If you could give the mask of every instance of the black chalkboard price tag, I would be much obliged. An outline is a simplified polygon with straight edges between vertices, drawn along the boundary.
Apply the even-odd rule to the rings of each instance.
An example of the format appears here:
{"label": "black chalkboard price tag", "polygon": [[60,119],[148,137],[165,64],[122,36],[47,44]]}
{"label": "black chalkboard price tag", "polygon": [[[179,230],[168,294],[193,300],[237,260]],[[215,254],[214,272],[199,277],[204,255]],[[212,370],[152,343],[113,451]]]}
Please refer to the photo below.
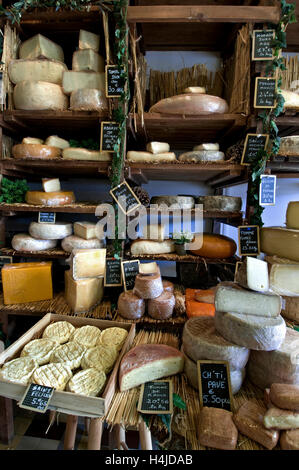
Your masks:
{"label": "black chalkboard price tag", "polygon": [[160,381],[155,381],[149,382],[142,384],[137,409],[140,413],[149,414],[173,414],[173,386],[171,380],[162,380]]}
{"label": "black chalkboard price tag", "polygon": [[261,61],[272,60],[274,59],[272,43],[275,37],[275,30],[255,30],[253,31],[252,54],[252,61]]}
{"label": "black chalkboard price tag", "polygon": [[39,212],[38,217],[38,223],[48,223],[55,224],[56,220],[56,213],[54,212],[48,212],[50,213],[44,212]]}
{"label": "black chalkboard price tag", "polygon": [[2,279],[1,273],[2,269],[5,264],[11,264],[13,261],[13,257],[7,256],[2,256],[1,254],[0,259],[0,281],[1,283]]}
{"label": "black chalkboard price tag", "polygon": [[197,362],[198,380],[199,386],[200,406],[219,408],[232,411],[232,395],[230,377],[230,370],[228,362],[224,361],[217,361],[199,360]]}
{"label": "black chalkboard price tag", "polygon": [[267,148],[269,140],[269,134],[247,134],[246,136],[241,162],[242,165],[250,165],[252,161],[257,157],[259,151]]}
{"label": "black chalkboard price tag", "polygon": [[254,104],[254,108],[268,108],[270,109],[276,107],[277,83],[277,78],[271,78],[257,77],[255,85]]}
{"label": "black chalkboard price tag", "polygon": [[110,193],[113,198],[123,213],[127,215],[133,211],[135,211],[141,204],[138,198],[127,183],[125,180],[124,182],[119,185],[111,190]]}
{"label": "black chalkboard price tag", "polygon": [[117,143],[118,138],[119,134],[119,124],[116,122],[108,121],[110,122],[103,122],[102,120],[101,125],[101,130],[100,149],[101,153],[103,151],[112,153],[116,150],[114,148]]}
{"label": "black chalkboard price tag", "polygon": [[111,287],[117,286],[121,286],[122,284],[122,278],[121,259],[111,258],[106,258],[105,272],[104,279],[104,286]]}
{"label": "black chalkboard price tag", "polygon": [[240,256],[257,256],[260,252],[260,245],[259,226],[248,225],[246,226],[239,226],[238,228],[239,248]]}
{"label": "black chalkboard price tag", "polygon": [[52,396],[54,391],[54,388],[49,387],[36,384],[30,384],[27,388],[23,397],[19,403],[19,407],[42,413],[45,413],[47,409]]}
{"label": "black chalkboard price tag", "polygon": [[138,260],[133,260],[129,261],[122,261],[121,266],[122,273],[122,277],[124,284],[124,289],[125,291],[130,290],[134,288],[135,280],[136,277],[139,272],[139,267],[140,261]]}
{"label": "black chalkboard price tag", "polygon": [[105,74],[106,82],[106,97],[109,98],[114,98],[121,97],[121,95],[124,91],[125,80],[123,75],[124,69],[120,70],[119,70],[118,66],[110,65],[106,65],[106,76]]}
{"label": "black chalkboard price tag", "polygon": [[276,187],[276,175],[261,175],[261,178],[259,194],[259,202],[260,206],[266,206],[275,205]]}

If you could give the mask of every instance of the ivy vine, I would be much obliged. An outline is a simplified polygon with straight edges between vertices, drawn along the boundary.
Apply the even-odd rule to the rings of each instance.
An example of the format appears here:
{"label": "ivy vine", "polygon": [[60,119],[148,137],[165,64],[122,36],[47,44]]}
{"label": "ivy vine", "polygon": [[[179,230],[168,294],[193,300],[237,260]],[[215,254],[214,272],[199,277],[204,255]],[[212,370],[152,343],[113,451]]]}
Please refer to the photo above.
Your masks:
{"label": "ivy vine", "polygon": [[[269,134],[269,145],[267,150],[260,150],[255,158],[251,163],[251,182],[248,194],[248,203],[251,209],[250,224],[263,226],[262,215],[265,208],[259,205],[259,192],[261,176],[265,171],[267,162],[271,156],[277,155],[280,145],[280,138],[278,135],[279,131],[275,120],[283,111],[285,101],[281,92],[281,85],[282,83],[281,74],[279,74],[277,82],[276,107],[269,110],[265,110],[258,114],[258,120],[262,120],[262,133]],[[265,70],[266,76],[274,76],[278,72],[286,69],[283,58],[281,56],[281,50],[287,47],[286,34],[287,25],[296,22],[295,8],[295,4],[287,4],[285,0],[281,0],[281,17],[278,25],[269,24],[269,28],[275,30],[275,37],[272,43],[274,59],[268,63]]]}

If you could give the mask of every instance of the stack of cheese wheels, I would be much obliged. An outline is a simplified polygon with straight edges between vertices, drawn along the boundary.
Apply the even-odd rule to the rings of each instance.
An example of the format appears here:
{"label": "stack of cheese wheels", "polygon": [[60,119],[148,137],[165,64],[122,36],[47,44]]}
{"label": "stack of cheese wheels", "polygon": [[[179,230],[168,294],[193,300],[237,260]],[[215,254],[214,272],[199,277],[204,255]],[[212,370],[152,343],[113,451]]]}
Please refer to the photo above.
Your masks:
{"label": "stack of cheese wheels", "polygon": [[[8,73],[11,81],[15,86],[13,95],[15,108],[22,110],[55,110],[59,111],[68,109],[68,98],[64,93],[62,88],[63,74],[68,70],[64,62],[64,54],[61,47],[41,34],[38,34],[22,43],[19,50],[19,59],[13,60],[9,63]],[[39,149],[27,149],[28,153],[32,155]],[[26,150],[16,148],[15,153],[22,152]]]}
{"label": "stack of cheese wheels", "polygon": [[61,188],[59,179],[54,178],[52,179],[42,179],[43,187],[44,191],[27,191],[25,197],[26,203],[34,205],[40,205],[49,207],[58,206],[63,206],[68,205],[75,202],[75,196],[73,191],[62,191]]}
{"label": "stack of cheese wheels", "polygon": [[[63,149],[70,147],[69,142],[57,136],[50,136],[44,141],[38,138],[26,137],[23,139],[21,144],[14,145],[12,149],[12,153],[14,158],[21,159],[31,159],[35,158],[42,159],[56,159],[61,157],[61,153]],[[51,182],[55,179],[50,179]]]}
{"label": "stack of cheese wheels", "polygon": [[87,221],[74,222],[74,235],[69,235],[65,237],[62,241],[62,248],[67,252],[72,252],[74,249],[103,248],[104,244],[103,240],[102,235],[98,230],[100,230],[96,223],[91,222]]}
{"label": "stack of cheese wheels", "polygon": [[159,162],[171,162],[176,161],[176,156],[174,152],[170,152],[170,147],[168,143],[160,142],[149,142],[146,147],[146,151],[127,151],[127,160],[133,162],[146,162],[150,163]]}
{"label": "stack of cheese wheels", "polygon": [[165,232],[165,224],[147,224],[143,227],[142,232],[143,237],[133,241],[130,248],[131,254],[136,256],[150,254],[165,254],[175,252],[174,243],[171,239],[166,239]]}
{"label": "stack of cheese wheels", "polygon": [[249,357],[249,349],[235,344],[227,340],[220,335],[215,328],[214,318],[202,316],[197,318],[190,318],[184,326],[183,335],[182,351],[185,357],[185,367],[184,371],[190,383],[194,388],[198,389],[197,360],[204,360],[227,361],[230,368],[230,375],[233,394],[237,393],[240,389],[245,376],[245,367]]}

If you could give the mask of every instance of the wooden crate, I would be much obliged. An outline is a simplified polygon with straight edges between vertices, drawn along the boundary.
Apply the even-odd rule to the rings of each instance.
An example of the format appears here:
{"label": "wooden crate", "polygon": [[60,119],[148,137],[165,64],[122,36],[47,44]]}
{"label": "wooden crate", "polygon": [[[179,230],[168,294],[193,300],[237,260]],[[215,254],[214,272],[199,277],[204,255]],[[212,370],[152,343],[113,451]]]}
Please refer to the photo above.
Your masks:
{"label": "wooden crate", "polygon": [[[91,325],[103,329],[114,327],[125,328],[128,332],[127,338],[111,373],[103,393],[101,397],[93,397],[85,396],[65,391],[54,391],[53,395],[50,402],[49,409],[73,415],[95,418],[103,417],[108,411],[112,399],[117,389],[119,364],[123,356],[131,347],[135,334],[135,325],[110,321],[76,317],[48,313],[39,321],[8,348],[0,354],[0,367],[6,362],[19,356],[22,349],[31,340],[41,337],[43,331],[50,323],[58,321],[68,321],[76,327],[80,327],[86,325]],[[19,401],[24,394],[27,386],[6,381],[0,379],[0,396],[10,398]]]}

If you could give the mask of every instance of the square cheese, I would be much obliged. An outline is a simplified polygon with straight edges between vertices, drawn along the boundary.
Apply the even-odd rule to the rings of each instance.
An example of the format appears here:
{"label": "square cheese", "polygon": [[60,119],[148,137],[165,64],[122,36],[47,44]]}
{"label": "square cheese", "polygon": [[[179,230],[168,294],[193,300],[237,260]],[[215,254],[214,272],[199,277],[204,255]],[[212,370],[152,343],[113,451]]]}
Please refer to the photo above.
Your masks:
{"label": "square cheese", "polygon": [[94,277],[100,277],[104,276],[106,256],[106,249],[76,249],[78,250],[73,250],[71,260],[71,267],[73,278],[75,280]]}
{"label": "square cheese", "polygon": [[81,313],[85,312],[89,310],[96,305],[100,303],[103,297],[104,288],[103,285],[103,278],[92,278],[77,280],[72,279],[71,271],[65,271],[65,297],[66,301],[71,308],[74,313]]}
{"label": "square cheese", "polygon": [[85,221],[81,222],[75,222],[74,225],[74,234],[86,240],[97,238],[96,230],[96,226],[97,224]]}
{"label": "square cheese", "polygon": [[97,52],[99,51],[100,43],[100,36],[94,33],[86,31],[87,30],[80,30],[79,37],[79,49],[82,50],[87,49],[91,49]]}
{"label": "square cheese", "polygon": [[64,63],[64,55],[63,50],[60,45],[57,44],[40,34],[37,34],[29,39],[22,43],[19,50],[19,59],[36,59],[40,58],[57,60]]}
{"label": "square cheese", "polygon": [[91,49],[81,50],[75,51],[73,55],[72,66],[72,71],[84,71],[105,72],[105,65],[103,57],[98,54],[98,53]]}
{"label": "square cheese", "polygon": [[58,178],[43,178],[42,180],[42,184],[44,191],[48,193],[51,192],[61,191],[61,187],[60,182]]}

